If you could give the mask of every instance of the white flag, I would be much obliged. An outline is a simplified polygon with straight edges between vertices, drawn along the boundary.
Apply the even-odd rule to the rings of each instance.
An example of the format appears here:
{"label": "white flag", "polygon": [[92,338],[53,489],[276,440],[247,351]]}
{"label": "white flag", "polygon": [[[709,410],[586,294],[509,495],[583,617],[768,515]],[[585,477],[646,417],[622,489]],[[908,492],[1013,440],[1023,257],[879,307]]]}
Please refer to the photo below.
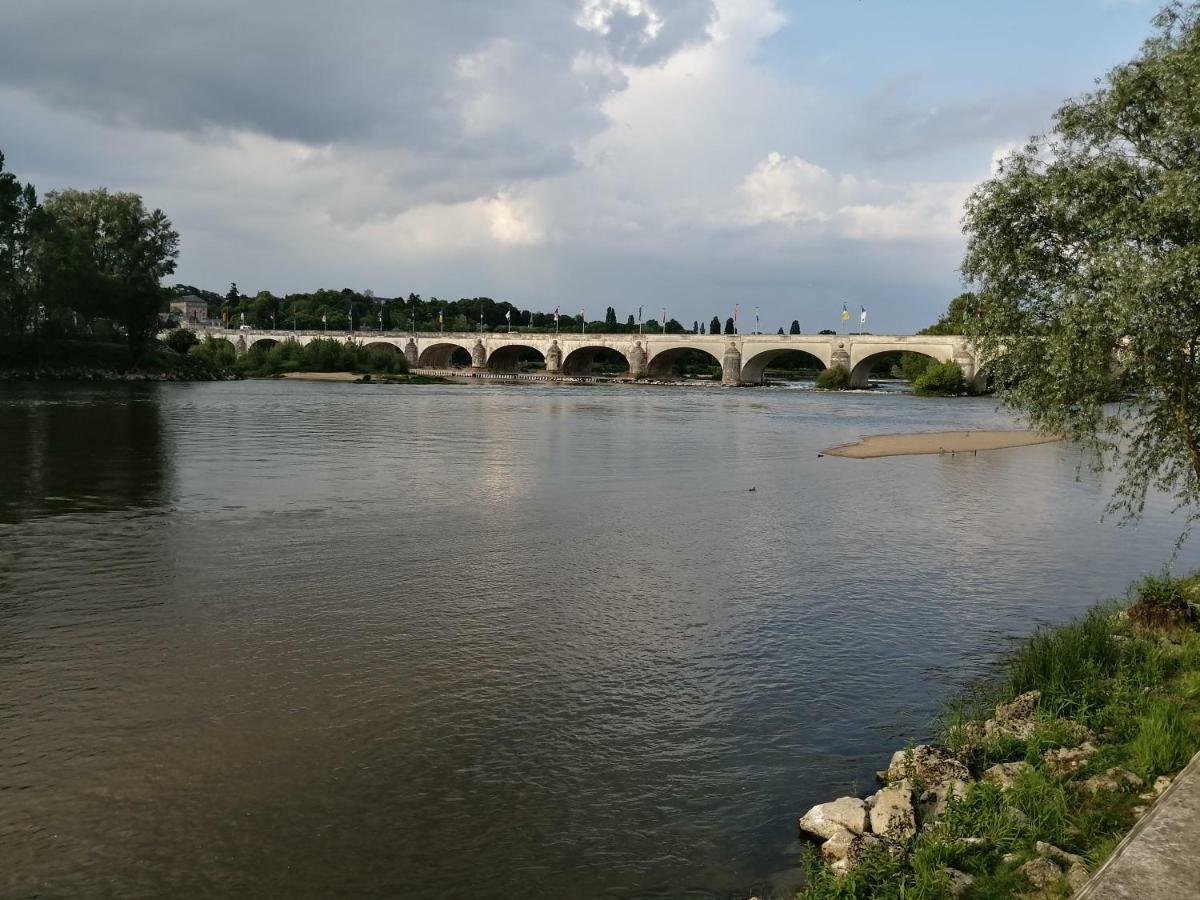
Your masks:
{"label": "white flag", "polygon": [[860,324],[865,324],[867,320],[867,311],[862,306],[860,316]]}
{"label": "white flag", "polygon": [[507,310],[505,316],[507,321],[511,322],[511,310]]}

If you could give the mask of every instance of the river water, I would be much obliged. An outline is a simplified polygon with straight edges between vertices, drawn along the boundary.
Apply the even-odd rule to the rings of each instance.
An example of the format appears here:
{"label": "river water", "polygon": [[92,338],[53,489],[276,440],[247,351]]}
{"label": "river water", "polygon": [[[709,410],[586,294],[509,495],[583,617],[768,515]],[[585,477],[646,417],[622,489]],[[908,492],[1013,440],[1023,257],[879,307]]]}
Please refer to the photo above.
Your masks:
{"label": "river water", "polygon": [[[798,855],[794,819],[814,802],[868,787],[891,750],[926,733],[938,700],[985,672],[1010,639],[1071,616],[1166,562],[1183,523],[1157,500],[1136,529],[1099,522],[1105,496],[1069,445],[1046,445],[971,456],[851,460],[817,457],[817,451],[865,433],[1012,426],[990,401],[757,389],[502,385],[394,386],[248,381],[242,383],[0,388],[0,897],[574,898],[727,897],[786,885]],[[1200,564],[1189,544],[1176,566]]]}

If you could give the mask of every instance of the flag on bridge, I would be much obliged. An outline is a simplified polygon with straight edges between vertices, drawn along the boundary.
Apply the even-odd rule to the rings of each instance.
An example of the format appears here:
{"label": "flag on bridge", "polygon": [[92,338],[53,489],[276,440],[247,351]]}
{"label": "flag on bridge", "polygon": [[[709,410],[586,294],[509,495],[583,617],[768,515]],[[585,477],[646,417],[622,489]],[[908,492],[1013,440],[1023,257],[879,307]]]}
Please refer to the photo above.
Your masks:
{"label": "flag on bridge", "polygon": [[736,326],[740,309],[740,304],[735,304],[733,312],[733,321]]}
{"label": "flag on bridge", "polygon": [[849,321],[849,315],[848,310],[844,302],[843,307],[841,314],[842,321]]}
{"label": "flag on bridge", "polygon": [[560,308],[556,307],[553,314],[556,324],[559,320],[560,314]]}
{"label": "flag on bridge", "polygon": [[511,310],[507,310],[505,314],[506,321],[511,322]]}
{"label": "flag on bridge", "polygon": [[867,320],[867,312],[864,307],[861,307],[860,318],[860,324],[865,324]]}

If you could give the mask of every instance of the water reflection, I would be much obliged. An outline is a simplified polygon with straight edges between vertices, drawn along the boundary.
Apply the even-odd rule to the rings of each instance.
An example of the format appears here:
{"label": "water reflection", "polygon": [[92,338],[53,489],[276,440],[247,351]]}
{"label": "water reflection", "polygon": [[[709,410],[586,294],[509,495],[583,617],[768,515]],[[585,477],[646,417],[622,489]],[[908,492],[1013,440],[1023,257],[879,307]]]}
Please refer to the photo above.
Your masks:
{"label": "water reflection", "polygon": [[0,521],[17,521],[24,516],[158,506],[164,501],[170,476],[170,455],[164,430],[157,385],[132,384],[127,386],[40,388],[28,385],[6,386],[0,400]]}

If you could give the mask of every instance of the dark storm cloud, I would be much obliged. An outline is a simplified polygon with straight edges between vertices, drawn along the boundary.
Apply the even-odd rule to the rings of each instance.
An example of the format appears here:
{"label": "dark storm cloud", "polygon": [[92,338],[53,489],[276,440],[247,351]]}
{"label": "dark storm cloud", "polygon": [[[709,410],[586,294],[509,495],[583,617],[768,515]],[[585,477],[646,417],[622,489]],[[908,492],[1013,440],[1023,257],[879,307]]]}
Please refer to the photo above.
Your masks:
{"label": "dark storm cloud", "polygon": [[[189,133],[235,128],[308,144],[336,144],[395,149],[392,176],[423,184],[456,183],[464,169],[489,180],[530,178],[560,171],[572,162],[572,145],[603,127],[601,103],[625,82],[613,63],[650,66],[688,43],[704,40],[712,11],[711,0],[655,0],[651,6],[618,1],[583,4],[578,0],[440,0],[436,2],[271,0],[210,0],[201,3],[152,0],[11,0],[0,6],[0,85],[27,91],[51,106],[137,127]],[[580,24],[584,6],[591,6],[593,21]],[[647,29],[651,16],[661,23],[652,36]]]}

